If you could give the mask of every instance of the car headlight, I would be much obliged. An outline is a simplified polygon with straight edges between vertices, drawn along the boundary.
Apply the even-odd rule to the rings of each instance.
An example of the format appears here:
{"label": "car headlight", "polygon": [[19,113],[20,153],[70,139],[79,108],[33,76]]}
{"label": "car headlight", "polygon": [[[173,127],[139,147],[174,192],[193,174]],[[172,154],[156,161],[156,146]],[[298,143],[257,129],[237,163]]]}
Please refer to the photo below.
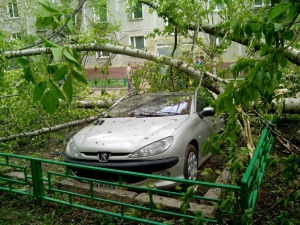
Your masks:
{"label": "car headlight", "polygon": [[173,142],[174,138],[172,137],[168,137],[163,139],[148,145],[138,150],[130,155],[130,158],[143,157],[145,157],[157,155],[162,153],[168,149],[171,145]]}
{"label": "car headlight", "polygon": [[66,151],[67,155],[74,157],[81,157],[81,154],[78,149],[73,138],[71,138],[67,146],[67,147]]}

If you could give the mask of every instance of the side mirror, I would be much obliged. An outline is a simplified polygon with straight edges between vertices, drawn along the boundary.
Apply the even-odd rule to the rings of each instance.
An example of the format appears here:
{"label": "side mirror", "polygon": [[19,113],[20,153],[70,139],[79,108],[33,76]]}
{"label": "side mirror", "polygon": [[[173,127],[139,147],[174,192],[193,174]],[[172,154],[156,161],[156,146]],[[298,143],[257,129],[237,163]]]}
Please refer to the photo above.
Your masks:
{"label": "side mirror", "polygon": [[215,115],[215,111],[214,108],[210,107],[206,107],[200,112],[198,112],[199,117],[201,118]]}

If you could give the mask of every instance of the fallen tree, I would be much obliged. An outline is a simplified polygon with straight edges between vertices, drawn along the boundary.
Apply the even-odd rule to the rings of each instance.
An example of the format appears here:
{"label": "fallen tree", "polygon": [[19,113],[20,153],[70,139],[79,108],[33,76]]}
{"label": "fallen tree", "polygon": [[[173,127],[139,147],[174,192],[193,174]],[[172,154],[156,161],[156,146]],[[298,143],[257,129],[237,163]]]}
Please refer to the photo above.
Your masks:
{"label": "fallen tree", "polygon": [[55,132],[64,129],[76,126],[90,123],[100,118],[100,115],[96,116],[93,116],[88,118],[75,121],[68,122],[63,124],[53,126],[53,127],[42,128],[42,129],[30,132],[25,132],[17,134],[6,136],[8,137],[0,137],[0,142],[5,142],[15,140],[19,138],[29,138],[52,132]]}

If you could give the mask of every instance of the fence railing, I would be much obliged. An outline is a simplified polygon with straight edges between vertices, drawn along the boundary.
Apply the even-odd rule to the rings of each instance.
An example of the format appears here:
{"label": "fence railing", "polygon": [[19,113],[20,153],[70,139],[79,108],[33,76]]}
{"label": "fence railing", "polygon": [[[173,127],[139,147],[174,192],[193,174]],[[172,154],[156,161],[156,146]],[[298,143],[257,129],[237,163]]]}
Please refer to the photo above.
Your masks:
{"label": "fence railing", "polygon": [[[48,201],[95,212],[128,220],[140,222],[147,224],[162,224],[164,221],[155,221],[147,216],[141,217],[132,216],[127,213],[129,209],[140,210],[144,216],[148,213],[160,215],[158,218],[173,218],[184,219],[188,221],[192,221],[200,217],[195,211],[200,211],[204,212],[204,216],[203,221],[216,224],[220,224],[225,219],[229,218],[236,224],[248,224],[241,219],[245,211],[254,210],[258,190],[265,168],[265,163],[272,145],[273,139],[269,131],[265,129],[261,137],[252,159],[242,180],[241,186],[187,180],[133,172],[86,166],[56,161],[5,153],[0,153],[0,168],[10,168],[15,174],[16,170],[22,177],[14,178],[6,173],[0,172],[0,190],[15,193],[33,198],[39,207],[44,201]],[[123,182],[123,176],[141,177],[145,179],[156,179],[174,182],[189,186],[192,185],[197,186],[197,191],[188,197],[187,193],[174,190],[161,190],[151,186],[143,187],[134,186]],[[70,167],[94,171],[117,174],[119,178],[118,182],[112,182],[87,178],[83,178],[71,175],[69,169]],[[112,212],[88,204],[95,201],[101,203],[113,205],[119,207],[119,212]],[[218,190],[218,197],[208,197],[204,195],[204,191],[211,188]],[[105,192],[106,188],[99,190],[99,186],[107,186],[114,187],[114,189],[109,189],[109,192]],[[180,210],[188,201],[191,206],[189,210]],[[159,206],[165,201],[160,199],[166,199],[171,202],[169,206]],[[233,199],[232,204],[222,204],[230,198]],[[131,193],[135,193],[131,199],[125,198]],[[68,185],[66,181],[75,182],[75,185]]]}
{"label": "fence railing", "polygon": [[[241,212],[246,213],[247,211],[247,218],[251,218],[257,200],[258,194],[259,189],[262,183],[263,177],[266,167],[267,159],[269,155],[273,145],[274,137],[270,129],[266,128],[263,131],[258,144],[256,148],[253,156],[249,163],[249,164],[243,177],[241,183]],[[244,223],[247,224],[247,222]]]}

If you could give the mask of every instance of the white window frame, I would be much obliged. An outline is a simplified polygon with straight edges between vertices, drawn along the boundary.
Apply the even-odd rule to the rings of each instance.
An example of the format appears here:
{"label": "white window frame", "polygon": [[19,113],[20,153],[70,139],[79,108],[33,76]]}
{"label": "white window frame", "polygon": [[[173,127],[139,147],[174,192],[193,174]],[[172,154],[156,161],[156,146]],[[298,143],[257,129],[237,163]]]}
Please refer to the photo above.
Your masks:
{"label": "white window frame", "polygon": [[143,5],[145,4],[141,4],[141,8],[142,16],[137,18],[136,19],[135,14],[133,8],[129,7],[127,7],[127,15],[130,21],[131,20],[137,20],[142,19],[144,18],[143,7],[144,9]]}
{"label": "white window frame", "polygon": [[[11,19],[19,18],[19,13],[18,6],[17,2],[13,1],[8,3],[7,2],[7,7],[8,17]],[[12,11],[12,16],[11,14]],[[16,7],[16,11],[15,9]]]}
{"label": "white window frame", "polygon": [[266,5],[270,5],[271,4],[271,0],[268,1],[270,2],[266,4],[264,0],[262,0],[262,3],[260,4],[256,4],[256,2],[255,4],[256,0],[254,0],[253,4],[253,8],[260,8]]}
{"label": "white window frame", "polygon": [[[138,38],[142,37],[144,41],[143,42],[143,46],[144,44],[143,48],[140,48],[138,49],[142,49],[146,47],[146,44],[145,35],[136,35],[134,36],[130,36],[130,45],[135,47],[136,48],[137,48],[136,45],[136,38]],[[132,38],[134,41],[134,43],[132,43]]]}
{"label": "white window frame", "polygon": [[110,53],[108,52],[101,51],[97,51],[96,54],[96,58],[109,58],[110,57]]}
{"label": "white window frame", "polygon": [[108,10],[106,10],[106,16],[105,20],[102,20],[102,19],[99,14],[98,16],[95,12],[95,8],[94,7],[92,8],[93,14],[93,20],[95,23],[100,21],[105,22],[109,21],[108,20]]}
{"label": "white window frame", "polygon": [[215,11],[219,11],[225,8],[226,7],[225,3],[221,3],[223,4],[217,4],[215,8]]}
{"label": "white window frame", "polygon": [[22,36],[21,38],[21,33],[11,33],[10,40],[14,40],[17,39],[21,40]]}

